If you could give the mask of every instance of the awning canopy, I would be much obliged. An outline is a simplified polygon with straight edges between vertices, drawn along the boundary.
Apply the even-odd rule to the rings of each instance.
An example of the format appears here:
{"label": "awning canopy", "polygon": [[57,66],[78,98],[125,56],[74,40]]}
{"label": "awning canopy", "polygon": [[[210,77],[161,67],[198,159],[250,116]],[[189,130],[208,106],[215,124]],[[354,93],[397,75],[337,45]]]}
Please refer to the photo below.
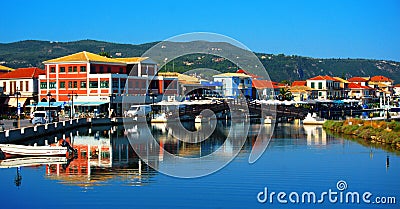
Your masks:
{"label": "awning canopy", "polygon": [[[99,106],[109,102],[98,101],[94,101],[86,102],[79,101],[81,102],[74,102],[74,106]],[[53,107],[60,107],[64,105],[65,106],[71,106],[72,104],[72,102],[50,102],[50,106]],[[37,104],[29,105],[26,107],[49,107],[49,103],[47,102],[40,102]]]}
{"label": "awning canopy", "polygon": [[[13,107],[17,107],[17,98],[15,97],[11,97],[10,99],[9,97],[8,104],[9,106]],[[18,103],[20,103],[20,106],[23,107],[27,99],[28,98],[18,98]]]}
{"label": "awning canopy", "polygon": [[[29,105],[26,107],[49,107],[49,102],[39,102],[36,104]],[[63,105],[65,103],[63,102],[50,102],[50,107],[59,107]]]}

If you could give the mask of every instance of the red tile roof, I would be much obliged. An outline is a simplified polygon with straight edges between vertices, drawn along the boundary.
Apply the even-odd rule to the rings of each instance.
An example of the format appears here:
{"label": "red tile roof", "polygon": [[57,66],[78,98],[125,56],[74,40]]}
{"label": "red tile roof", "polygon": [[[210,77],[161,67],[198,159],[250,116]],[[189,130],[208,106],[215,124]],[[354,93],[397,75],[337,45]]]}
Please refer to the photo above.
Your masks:
{"label": "red tile roof", "polygon": [[358,84],[354,83],[349,83],[348,88],[353,89],[374,89],[368,86],[362,86]]}
{"label": "red tile roof", "polygon": [[309,80],[325,80],[338,81],[336,79],[330,76],[326,75],[327,76],[318,76],[308,79]]}
{"label": "red tile roof", "polygon": [[275,82],[267,80],[252,80],[252,87],[259,89],[270,88],[275,88],[275,87],[277,84],[277,82]]}
{"label": "red tile roof", "polygon": [[238,69],[236,73],[241,73],[251,76],[253,78],[260,78],[260,76],[250,73],[242,69]]}
{"label": "red tile roof", "polygon": [[13,79],[20,78],[18,79],[25,78],[38,78],[39,75],[43,75],[45,74],[45,70],[44,70],[34,67],[30,68],[19,68],[14,71],[0,75],[0,79]]}
{"label": "red tile roof", "polygon": [[364,78],[360,77],[351,77],[353,78],[349,78],[348,81],[351,82],[367,82],[368,80]]}
{"label": "red tile roof", "polygon": [[392,82],[394,81],[384,76],[372,76],[370,80],[374,82]]}
{"label": "red tile roof", "polygon": [[307,85],[307,81],[293,81],[291,85],[292,87],[297,86],[306,86]]}

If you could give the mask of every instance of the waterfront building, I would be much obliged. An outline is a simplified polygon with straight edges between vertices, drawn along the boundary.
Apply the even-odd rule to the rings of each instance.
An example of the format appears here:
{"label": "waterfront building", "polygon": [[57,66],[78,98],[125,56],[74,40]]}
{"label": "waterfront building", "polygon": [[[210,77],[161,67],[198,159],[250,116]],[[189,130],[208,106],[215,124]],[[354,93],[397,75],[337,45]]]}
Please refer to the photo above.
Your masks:
{"label": "waterfront building", "polygon": [[349,92],[348,96],[353,99],[359,99],[364,100],[364,103],[370,101],[368,100],[372,98],[374,91],[374,89],[368,86],[363,86],[357,83],[349,83],[348,87],[349,91]]}
{"label": "waterfront building", "polygon": [[394,94],[394,96],[399,97],[400,97],[400,84],[396,84],[396,86],[395,84],[393,88]]}
{"label": "waterfront building", "polygon": [[20,113],[24,112],[24,106],[37,102],[38,88],[38,84],[39,76],[45,74],[44,70],[37,68],[20,68],[13,71],[6,73],[0,75],[0,85],[2,88],[2,96],[0,101],[2,105],[1,113],[10,112],[17,112],[18,102],[21,109],[20,108]]}
{"label": "waterfront building", "polygon": [[368,86],[368,82],[370,78],[371,77],[351,77],[353,78],[349,78],[348,81],[348,82],[357,84],[363,86]]}
{"label": "waterfront building", "polygon": [[312,89],[311,88],[307,86],[307,81],[293,81],[290,88],[290,92],[292,93],[293,99],[295,101],[304,101],[309,99],[311,95],[312,91]]}
{"label": "waterfront building", "polygon": [[393,80],[384,76],[380,76],[375,76],[371,77],[368,83],[369,86],[376,89],[376,94],[374,94],[378,97],[389,97],[393,95]]}
{"label": "waterfront building", "polygon": [[114,59],[83,51],[77,53],[49,60],[43,62],[46,71],[45,75],[39,76],[40,89],[39,92],[39,102],[38,106],[47,106],[48,100],[52,101],[55,106],[69,105],[73,99],[75,105],[82,111],[84,106],[86,110],[95,108],[104,112],[109,108],[116,110],[117,114],[122,114],[122,97],[129,98],[126,100],[133,103],[145,100],[149,93],[149,86],[157,94],[162,92],[157,82],[151,83],[157,70],[157,64],[150,59],[145,57],[119,58]]}
{"label": "waterfront building", "polygon": [[252,83],[252,98],[254,99],[265,100],[274,99],[278,94],[279,96],[279,91],[280,87],[279,87],[277,82],[275,82],[267,80],[253,80]]}
{"label": "waterfront building", "polygon": [[341,91],[340,94],[340,98],[348,98],[348,95],[349,91],[348,86],[350,82],[348,80],[338,77],[332,77],[335,79],[338,81],[339,81],[339,86]]}
{"label": "waterfront building", "polygon": [[0,74],[7,73],[13,71],[15,70],[12,68],[7,67],[2,65],[0,65]]}
{"label": "waterfront building", "polygon": [[314,99],[324,100],[331,99],[339,98],[341,97],[341,93],[342,91],[340,87],[340,81],[330,76],[325,75],[327,76],[318,76],[308,79],[307,80],[307,86],[311,88],[312,90],[311,98]]}
{"label": "waterfront building", "polygon": [[236,98],[242,93],[246,98],[251,98],[252,94],[252,77],[243,73],[225,73],[221,74],[218,74],[213,76],[215,82],[221,82],[223,85],[222,91],[220,92],[222,96]]}

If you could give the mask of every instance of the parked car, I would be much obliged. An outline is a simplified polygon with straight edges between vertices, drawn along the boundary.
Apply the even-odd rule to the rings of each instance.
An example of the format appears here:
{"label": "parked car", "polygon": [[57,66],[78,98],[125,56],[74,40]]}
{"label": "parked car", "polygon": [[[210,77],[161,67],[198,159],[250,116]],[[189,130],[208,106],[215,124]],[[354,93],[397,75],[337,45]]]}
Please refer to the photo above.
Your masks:
{"label": "parked car", "polygon": [[149,105],[132,105],[129,109],[129,110],[125,112],[125,116],[128,117],[144,117],[148,115],[151,111],[151,106]]}
{"label": "parked car", "polygon": [[59,120],[59,118],[57,112],[54,110],[50,110],[50,117],[49,115],[49,111],[37,111],[33,112],[32,124],[36,125],[37,124],[44,124],[50,122],[58,122]]}

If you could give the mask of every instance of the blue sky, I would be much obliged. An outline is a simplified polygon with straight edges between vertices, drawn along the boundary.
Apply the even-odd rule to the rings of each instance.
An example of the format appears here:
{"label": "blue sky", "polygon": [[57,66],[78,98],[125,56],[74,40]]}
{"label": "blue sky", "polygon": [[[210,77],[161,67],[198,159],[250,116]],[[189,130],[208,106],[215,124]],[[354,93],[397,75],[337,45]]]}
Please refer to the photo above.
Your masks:
{"label": "blue sky", "polygon": [[24,1],[14,0],[1,2],[1,12],[0,43],[7,43],[26,39],[35,40],[68,41],[87,39],[93,39],[113,42],[137,44],[163,40],[179,34],[193,32],[210,32],[222,34],[238,40],[252,50],[259,52],[293,54],[305,56],[327,58],[363,58],[384,59],[400,61],[400,13],[400,0],[379,0],[371,1],[367,0],[303,1],[219,1],[213,0],[191,1],[187,0],[181,1],[94,1],[90,0],[80,1]]}

